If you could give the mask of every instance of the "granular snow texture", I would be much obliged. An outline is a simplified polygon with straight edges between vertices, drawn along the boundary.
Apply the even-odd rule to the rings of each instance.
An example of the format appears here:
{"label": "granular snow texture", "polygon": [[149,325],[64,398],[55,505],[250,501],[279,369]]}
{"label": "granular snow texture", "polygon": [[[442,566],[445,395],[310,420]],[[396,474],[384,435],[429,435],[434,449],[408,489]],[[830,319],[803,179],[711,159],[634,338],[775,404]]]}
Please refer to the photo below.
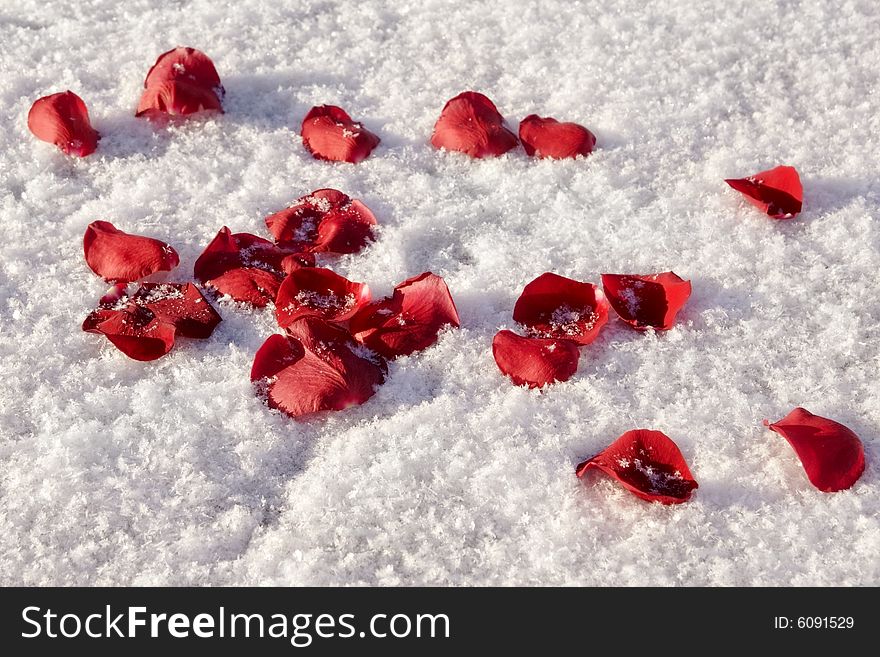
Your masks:
{"label": "granular snow texture", "polygon": [[[516,584],[785,585],[880,584],[880,484],[878,480],[880,197],[880,5],[872,0],[539,2],[493,3],[427,0],[340,2],[104,0],[76,2],[7,0],[0,11],[0,228],[0,581],[4,584]],[[223,225],[268,237],[262,217],[320,187],[335,187],[368,204],[382,225],[376,243],[362,253],[324,262],[380,295],[427,269],[445,277],[461,313],[462,329],[445,331],[436,346],[391,364],[388,382],[363,406],[299,422],[273,412],[255,395],[248,376],[254,352],[277,329],[271,308],[255,311],[221,300],[222,323],[208,341],[180,340],[172,353],[150,364],[129,360],[99,336],[81,332],[80,324],[106,287],[83,262],[82,234],[94,219],[172,243],[182,265],[163,280],[189,281],[196,257]],[[693,281],[693,296],[668,334],[638,333],[613,320],[584,352],[573,379],[542,392],[516,388],[497,371],[490,350],[497,329],[514,327],[511,311],[522,286],[545,270],[596,283],[601,273],[649,273],[668,270]],[[485,162],[431,149],[427,139],[445,100],[469,88],[493,98],[513,129],[530,113],[583,123],[598,135],[598,150],[586,160],[538,161],[518,150]],[[700,485],[691,502],[675,507],[645,504],[601,474],[575,479],[574,466],[632,428],[660,429],[678,443]],[[227,89],[226,114],[159,127],[133,117],[145,74],[159,54],[179,44],[197,47],[212,57]],[[811,487],[790,447],[760,422],[779,419],[797,405],[846,424],[865,440],[868,469],[852,490],[826,495]],[[83,97],[103,138],[95,156],[71,159],[27,133],[26,112],[36,97],[70,88]],[[357,166],[316,161],[302,148],[298,125],[312,104],[339,104],[383,139],[371,157]],[[795,165],[805,184],[805,211],[793,221],[775,223],[723,183],[779,164]]]}

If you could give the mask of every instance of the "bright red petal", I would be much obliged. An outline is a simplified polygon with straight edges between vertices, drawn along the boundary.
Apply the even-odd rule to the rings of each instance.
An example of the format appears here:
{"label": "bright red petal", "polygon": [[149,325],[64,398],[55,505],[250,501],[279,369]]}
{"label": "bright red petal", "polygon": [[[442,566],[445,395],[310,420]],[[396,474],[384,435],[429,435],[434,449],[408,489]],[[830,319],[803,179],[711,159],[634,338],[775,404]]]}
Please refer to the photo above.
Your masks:
{"label": "bright red petal", "polygon": [[527,385],[531,388],[542,387],[551,383],[568,380],[576,372],[579,359],[578,345],[570,340],[560,339],[522,337],[508,330],[502,330],[493,338],[493,355],[500,370],[512,379],[516,385]]}
{"label": "bright red petal", "polygon": [[602,291],[592,284],[580,282],[551,273],[545,273],[526,285],[514,308],[513,319],[526,327],[533,336],[540,337],[568,339],[583,345],[591,343],[608,320],[608,303]]}
{"label": "bright red petal", "polygon": [[82,99],[71,91],[65,91],[38,99],[32,106],[28,115],[28,128],[38,139],[54,144],[66,154],[84,157],[95,151],[101,135],[91,127],[88,111]]}
{"label": "bright red petal", "polygon": [[749,202],[774,219],[789,219],[795,217],[802,210],[803,192],[802,185],[797,171],[794,167],[786,166],[778,166],[771,170],[763,171],[743,179],[730,179],[724,180],[727,184],[744,195]]}
{"label": "bright red petal", "polygon": [[358,347],[345,331],[314,317],[305,317],[294,322],[288,329],[289,337],[272,335],[256,353],[250,379],[266,394],[269,405],[295,417],[327,410],[340,410],[363,403],[375,393],[375,388],[384,381],[384,365],[357,354]]}
{"label": "bright red petal", "polygon": [[361,123],[353,121],[345,111],[335,106],[324,105],[311,108],[302,123],[301,132],[304,146],[317,159],[357,163],[365,159],[380,142],[379,137],[364,128]]}
{"label": "bright red petal", "polygon": [[[88,329],[84,324],[84,330],[105,335],[111,343],[126,355],[135,360],[144,361],[154,360],[168,353],[174,345],[175,326],[158,318],[147,308],[132,303],[123,309],[117,310],[104,310],[103,322],[94,321]],[[91,317],[85,321],[90,322]]]}
{"label": "bright red petal", "polygon": [[144,283],[132,298],[134,302],[149,309],[159,319],[174,325],[178,335],[191,338],[205,339],[209,337],[222,318],[193,283],[166,283],[162,284]]}
{"label": "bright red petal", "polygon": [[521,121],[519,128],[519,137],[527,154],[531,156],[535,155],[540,158],[549,157],[558,159],[589,155],[595,146],[597,138],[589,130],[579,124],[567,122],[562,123],[552,118],[544,118],[531,114]]}
{"label": "bright red petal", "polygon": [[364,307],[351,319],[350,330],[355,339],[386,358],[394,358],[425,349],[436,342],[439,332],[445,325],[460,326],[460,321],[455,304],[443,279],[430,272],[425,272],[396,286],[393,296]]}
{"label": "bright red petal", "polygon": [[640,429],[626,432],[621,437],[600,453],[577,466],[576,475],[581,478],[589,468],[598,468],[621,483],[625,488],[643,500],[665,504],[674,504],[686,502],[698,486],[692,475],[684,458],[676,444],[664,434],[658,431]]}
{"label": "bright red petal", "polygon": [[280,245],[293,249],[315,253],[321,252],[347,254],[359,252],[372,238],[373,228],[377,223],[374,214],[363,204],[334,189],[321,189],[298,199],[291,207],[271,215],[265,219],[268,229]]}
{"label": "bright red petal", "polygon": [[162,82],[177,80],[208,88],[221,87],[221,81],[213,63],[207,55],[196,49],[188,47],[177,47],[160,55],[147,74],[144,85],[145,88]]}
{"label": "bright red petal", "polygon": [[159,271],[169,271],[179,264],[178,253],[167,243],[152,238],[128,234],[115,228],[111,223],[104,221],[95,221],[88,226],[84,238],[84,250],[86,262],[95,273],[109,281],[129,282],[141,279]]}
{"label": "bright red petal", "polygon": [[222,111],[222,100],[225,92],[213,63],[204,53],[192,48],[178,47],[161,55],[148,73],[144,84],[145,90],[137,110],[137,116],[162,114],[185,115],[207,110]]}
{"label": "bright red petal", "polygon": [[285,273],[299,267],[314,265],[314,257],[307,254],[301,254],[254,235],[243,233],[232,234],[228,227],[223,227],[197,260],[194,267],[194,274],[197,279],[236,300],[262,307],[275,300]]}
{"label": "bright red petal", "polygon": [[865,467],[865,457],[862,443],[856,434],[847,427],[832,420],[815,415],[802,408],[798,407],[781,420],[775,423],[764,422],[769,429],[783,436],[795,451],[803,466],[809,480],[818,489],[825,492],[834,492],[850,488],[860,477]]}
{"label": "bright red petal", "polygon": [[143,92],[135,115],[151,118],[162,115],[177,116],[183,116],[205,111],[223,111],[221,98],[215,90],[201,87],[178,81],[170,81],[150,86]]}
{"label": "bright red petal", "polygon": [[485,95],[471,91],[460,94],[446,103],[436,124],[430,141],[434,147],[463,152],[475,158],[500,155],[517,146],[517,138],[504,124],[504,120],[493,103]]}
{"label": "bright red petal", "polygon": [[340,322],[349,319],[362,307],[369,302],[371,296],[369,288],[366,284],[352,282],[328,269],[314,267],[295,270],[284,280],[279,290],[275,301],[277,321],[282,328],[288,327],[296,320],[302,317],[319,317],[331,322]]}
{"label": "bright red petal", "polygon": [[691,285],[689,281],[682,279],[671,271],[652,275],[634,275],[602,274],[602,281],[604,292],[610,304],[622,320],[639,330],[650,328],[658,330],[667,330],[671,328],[677,314],[687,301],[691,293]]}

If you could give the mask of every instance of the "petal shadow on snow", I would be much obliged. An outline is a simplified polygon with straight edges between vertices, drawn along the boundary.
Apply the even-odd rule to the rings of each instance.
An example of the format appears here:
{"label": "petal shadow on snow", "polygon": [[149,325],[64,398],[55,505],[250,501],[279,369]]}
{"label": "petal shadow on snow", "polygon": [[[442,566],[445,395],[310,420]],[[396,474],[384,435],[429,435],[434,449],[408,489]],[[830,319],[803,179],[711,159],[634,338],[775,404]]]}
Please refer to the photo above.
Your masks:
{"label": "petal shadow on snow", "polygon": [[[238,123],[251,124],[264,129],[288,128],[299,134],[301,123],[310,108],[317,104],[328,103],[349,106],[346,96],[337,90],[344,89],[345,80],[339,76],[312,70],[307,74],[290,71],[247,74],[235,74],[222,77],[226,94],[224,100],[224,115],[228,120]],[[297,100],[297,91],[310,87],[320,90],[314,97],[314,102]],[[351,108],[354,117],[367,119],[355,108]],[[371,129],[373,123],[365,121]]]}
{"label": "petal shadow on snow", "polygon": [[862,198],[877,200],[880,195],[880,184],[877,180],[845,178],[834,176],[822,176],[820,177],[805,177],[803,182],[804,190],[804,214],[811,218],[843,209],[857,199]]}
{"label": "petal shadow on snow", "polygon": [[162,157],[171,145],[173,137],[165,128],[147,120],[135,117],[133,111],[117,111],[112,114],[97,117],[94,125],[101,135],[96,156],[117,160],[139,155],[145,155],[151,157]]}

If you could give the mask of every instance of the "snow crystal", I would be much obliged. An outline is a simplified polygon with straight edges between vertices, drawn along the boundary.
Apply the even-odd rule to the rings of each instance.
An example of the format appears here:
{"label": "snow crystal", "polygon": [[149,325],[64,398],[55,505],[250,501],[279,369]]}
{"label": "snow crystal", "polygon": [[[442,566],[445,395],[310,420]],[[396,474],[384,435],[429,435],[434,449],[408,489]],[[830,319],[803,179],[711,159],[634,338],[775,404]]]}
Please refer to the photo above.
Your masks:
{"label": "snow crystal", "polygon": [[342,295],[341,296],[329,291],[325,294],[310,290],[301,290],[293,297],[294,303],[289,304],[288,309],[292,311],[302,306],[314,309],[322,310],[335,313],[343,313],[348,311],[356,305],[356,298],[354,294]]}

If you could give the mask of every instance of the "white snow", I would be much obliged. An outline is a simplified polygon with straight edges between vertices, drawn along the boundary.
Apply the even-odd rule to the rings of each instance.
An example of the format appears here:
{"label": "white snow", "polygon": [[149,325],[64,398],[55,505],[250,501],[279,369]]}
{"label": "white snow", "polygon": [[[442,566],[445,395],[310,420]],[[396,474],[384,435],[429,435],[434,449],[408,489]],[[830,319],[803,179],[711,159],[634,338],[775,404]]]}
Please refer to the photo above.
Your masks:
{"label": "white snow", "polygon": [[[21,0],[0,9],[0,228],[0,584],[880,584],[880,483],[878,477],[880,322],[876,274],[880,265],[880,94],[880,5],[872,0],[539,2],[491,3],[429,0],[334,2],[103,0],[76,2]],[[335,272],[369,284],[379,299],[408,277],[429,269],[445,278],[460,310],[462,329],[445,331],[436,347],[391,364],[388,382],[363,406],[301,423],[268,410],[248,380],[254,352],[276,326],[272,312],[219,303],[224,320],[210,340],[181,340],[169,355],[148,365],[129,360],[99,336],[80,332],[80,324],[107,287],[84,264],[81,242],[86,225],[97,219],[172,243],[182,263],[165,281],[189,281],[194,260],[223,225],[268,237],[262,217],[321,187],[335,187],[368,204],[381,223],[379,241],[364,252],[331,262]],[[546,270],[598,284],[600,273],[651,273],[670,269],[693,282],[693,295],[670,333],[641,334],[614,320],[583,353],[577,375],[543,393],[516,388],[498,372],[491,355],[491,337],[506,324],[522,286]],[[447,99],[468,88],[487,93],[514,128],[529,113],[582,123],[598,135],[598,150],[584,161],[536,161],[519,150],[486,162],[438,152],[427,145],[433,123]],[[573,467],[632,428],[659,429],[677,441],[700,485],[691,502],[673,508],[645,504],[599,473],[577,480]],[[214,59],[226,90],[225,115],[157,128],[133,117],[144,77],[159,54],[179,44],[201,48]],[[798,404],[850,426],[865,442],[869,467],[850,491],[825,495],[812,488],[787,443],[761,426],[762,418],[779,419]],[[98,153],[84,160],[70,159],[27,133],[26,113],[36,97],[70,88],[83,97],[103,138]],[[311,105],[338,104],[383,139],[371,157],[357,166],[314,161],[298,139],[298,126]],[[796,165],[805,186],[804,213],[790,222],[774,222],[723,183],[779,164]]]}

